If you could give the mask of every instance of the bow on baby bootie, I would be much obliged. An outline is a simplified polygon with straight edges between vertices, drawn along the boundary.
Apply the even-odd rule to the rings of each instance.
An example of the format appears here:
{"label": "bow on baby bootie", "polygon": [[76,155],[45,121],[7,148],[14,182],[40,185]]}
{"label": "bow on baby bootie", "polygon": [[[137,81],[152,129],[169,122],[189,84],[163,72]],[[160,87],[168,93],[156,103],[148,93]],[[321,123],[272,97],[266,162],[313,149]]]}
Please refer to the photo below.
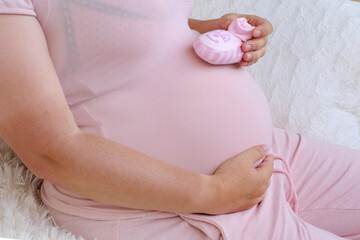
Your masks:
{"label": "bow on baby bootie", "polygon": [[240,62],[244,54],[241,49],[241,45],[246,41],[253,37],[252,32],[255,27],[250,25],[245,18],[236,18],[230,25],[227,31],[225,30],[217,30],[211,31],[201,35],[195,42],[193,45],[193,47],[197,55],[205,61],[212,64],[216,65],[220,65],[231,64]]}

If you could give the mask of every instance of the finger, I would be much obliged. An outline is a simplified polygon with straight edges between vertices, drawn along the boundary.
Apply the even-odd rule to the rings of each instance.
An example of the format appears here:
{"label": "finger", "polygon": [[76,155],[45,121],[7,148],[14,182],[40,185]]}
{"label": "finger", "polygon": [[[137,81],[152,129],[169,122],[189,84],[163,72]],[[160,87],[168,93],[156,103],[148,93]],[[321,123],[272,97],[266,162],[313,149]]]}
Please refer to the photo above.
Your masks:
{"label": "finger", "polygon": [[[259,199],[259,203],[258,201],[259,204],[264,200],[266,196],[266,193],[267,187],[263,194]],[[270,184],[269,183],[269,185],[270,185]]]}
{"label": "finger", "polygon": [[248,67],[256,63],[258,61],[253,61],[249,62],[242,60],[241,61],[239,64],[239,65],[244,67]]}
{"label": "finger", "polygon": [[252,197],[253,197],[252,202],[253,205],[255,205],[259,203],[264,200],[265,196],[266,196],[266,192],[269,186],[270,186],[270,182],[269,180],[268,184],[263,184],[260,186],[258,186],[257,190]]}
{"label": "finger", "polygon": [[248,52],[243,55],[243,60],[248,61],[246,62],[256,61],[265,55],[266,51],[266,48],[265,47],[261,49],[256,51]]}
{"label": "finger", "polygon": [[267,153],[268,149],[269,148],[265,145],[256,145],[258,146],[254,146],[239,154],[241,157],[242,158],[249,162],[251,165],[264,158]]}
{"label": "finger", "polygon": [[241,48],[243,52],[246,52],[259,50],[265,47],[266,47],[268,41],[268,37],[263,37],[265,38],[258,38],[246,41],[244,44],[242,44]]}
{"label": "finger", "polygon": [[230,25],[235,19],[240,17],[239,14],[232,13],[224,15],[220,18],[221,20],[220,28],[224,30],[227,30]]}
{"label": "finger", "polygon": [[256,169],[257,170],[259,175],[258,175],[261,180],[264,181],[265,185],[267,185],[269,184],[269,180],[272,175],[273,171],[273,163],[275,158],[273,155],[269,154],[270,155],[267,155],[263,161]]}
{"label": "finger", "polygon": [[237,18],[239,18],[243,16],[242,14],[232,13],[228,13],[230,14],[226,14],[221,17],[221,19],[224,19],[224,21],[229,21],[231,22]]}
{"label": "finger", "polygon": [[249,23],[253,26],[255,26],[255,28],[253,31],[253,36],[257,38],[264,37],[272,33],[273,31],[273,27],[271,23],[267,20],[263,18],[255,16],[251,16],[250,20],[249,18]]}
{"label": "finger", "polygon": [[229,27],[232,22],[233,21],[225,21],[221,23],[221,29],[226,30],[228,30]]}

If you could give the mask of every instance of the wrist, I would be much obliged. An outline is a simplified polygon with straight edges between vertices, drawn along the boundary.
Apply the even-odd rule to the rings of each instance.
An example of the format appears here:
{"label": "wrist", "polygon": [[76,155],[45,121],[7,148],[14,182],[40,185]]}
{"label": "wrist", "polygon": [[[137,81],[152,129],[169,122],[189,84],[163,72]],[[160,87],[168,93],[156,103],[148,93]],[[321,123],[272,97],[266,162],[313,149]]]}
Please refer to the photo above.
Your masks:
{"label": "wrist", "polygon": [[212,214],[218,214],[219,210],[220,207],[221,209],[222,203],[221,205],[222,199],[222,189],[221,185],[217,179],[214,175],[207,175],[201,174],[201,182],[200,186],[201,186],[197,194],[195,206],[197,207],[195,208],[197,213]]}

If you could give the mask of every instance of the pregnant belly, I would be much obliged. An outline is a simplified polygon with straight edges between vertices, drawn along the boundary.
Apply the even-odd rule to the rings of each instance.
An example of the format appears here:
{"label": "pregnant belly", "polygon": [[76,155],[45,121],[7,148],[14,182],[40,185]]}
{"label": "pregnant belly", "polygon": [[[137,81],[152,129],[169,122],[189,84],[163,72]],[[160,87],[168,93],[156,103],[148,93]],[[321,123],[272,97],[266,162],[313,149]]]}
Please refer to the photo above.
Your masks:
{"label": "pregnant belly", "polygon": [[193,171],[210,175],[222,162],[254,145],[261,144],[271,145],[272,137],[272,126],[269,108],[263,93],[257,84],[245,70],[232,67],[212,67],[200,64],[192,67],[188,63],[188,67],[180,66],[150,74],[135,80],[127,86],[83,104],[87,109],[98,121],[106,137],[157,159],[176,166]]}

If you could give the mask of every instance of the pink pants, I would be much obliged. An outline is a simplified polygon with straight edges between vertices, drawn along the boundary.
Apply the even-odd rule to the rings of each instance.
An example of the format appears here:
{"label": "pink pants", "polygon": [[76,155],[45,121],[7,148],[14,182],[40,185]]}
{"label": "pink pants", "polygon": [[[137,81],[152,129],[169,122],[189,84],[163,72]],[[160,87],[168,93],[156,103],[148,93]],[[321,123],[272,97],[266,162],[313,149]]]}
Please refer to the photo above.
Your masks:
{"label": "pink pants", "polygon": [[209,216],[190,214],[180,214],[157,212],[153,212],[140,218],[122,220],[102,221],[87,219],[62,213],[49,207],[50,213],[58,225],[63,226],[77,235],[81,235],[87,239],[109,240],[130,239],[156,239],[173,240],[188,239],[195,240],[199,239],[256,240],[313,240],[360,239],[360,151],[337,145],[330,144],[279,129],[274,129],[274,135],[272,151],[282,156],[290,168],[291,175],[289,175],[282,161],[276,161],[275,167],[280,170],[274,172],[265,199],[255,207],[249,210],[227,215]]}

